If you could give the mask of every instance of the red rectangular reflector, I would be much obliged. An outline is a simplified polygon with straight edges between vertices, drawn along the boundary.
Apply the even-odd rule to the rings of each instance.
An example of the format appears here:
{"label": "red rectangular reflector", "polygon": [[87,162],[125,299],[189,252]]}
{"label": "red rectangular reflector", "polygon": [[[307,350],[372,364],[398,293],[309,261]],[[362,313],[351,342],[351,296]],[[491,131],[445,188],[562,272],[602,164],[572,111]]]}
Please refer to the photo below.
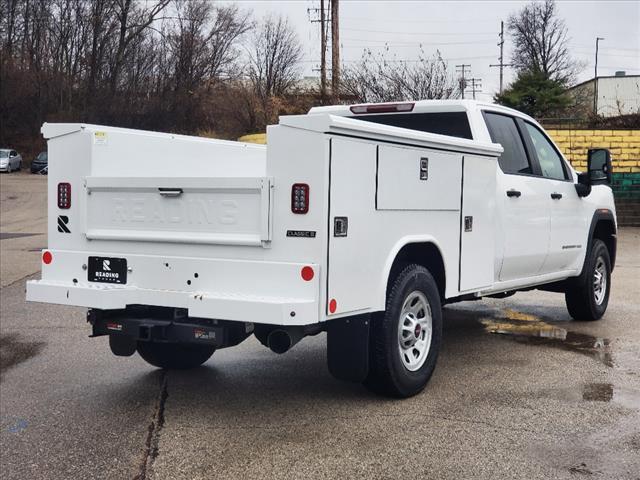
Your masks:
{"label": "red rectangular reflector", "polygon": [[57,193],[57,202],[58,208],[63,209],[69,209],[71,205],[71,184],[69,183],[63,182],[58,184]]}
{"label": "red rectangular reflector", "polygon": [[306,214],[309,209],[309,184],[297,183],[293,184],[291,194],[291,209],[293,213],[298,214]]}

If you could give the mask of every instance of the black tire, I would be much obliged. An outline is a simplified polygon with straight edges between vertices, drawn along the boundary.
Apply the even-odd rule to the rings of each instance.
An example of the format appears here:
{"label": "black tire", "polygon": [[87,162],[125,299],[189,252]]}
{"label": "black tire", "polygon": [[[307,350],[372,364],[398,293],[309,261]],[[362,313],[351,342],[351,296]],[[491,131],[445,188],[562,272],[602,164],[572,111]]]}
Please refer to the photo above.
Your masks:
{"label": "black tire", "polygon": [[176,343],[159,343],[138,341],[137,350],[140,356],[148,363],[156,367],[166,369],[187,369],[194,368],[201,365],[209,359],[215,351],[214,346],[192,344]]}
{"label": "black tire", "polygon": [[[565,299],[567,308],[571,317],[577,320],[592,321],[599,320],[604,314],[607,308],[609,296],[611,288],[611,266],[609,253],[605,244],[600,239],[594,239],[591,248],[586,257],[582,274],[574,280],[570,281],[565,292]],[[605,277],[604,294],[600,300],[597,294],[596,283],[596,268],[601,269],[603,266],[605,270]]]}
{"label": "black tire", "polygon": [[[370,336],[370,351],[369,372],[364,384],[371,390],[377,393],[390,396],[404,398],[415,395],[423,390],[428,382],[435,368],[442,338],[442,312],[439,291],[436,283],[427,269],[420,265],[412,264],[402,269],[393,280],[387,296],[386,310],[372,317]],[[416,292],[421,293],[428,303],[431,313],[431,341],[424,360],[417,370],[411,371],[405,364],[399,342],[399,331],[402,311],[407,299]]]}

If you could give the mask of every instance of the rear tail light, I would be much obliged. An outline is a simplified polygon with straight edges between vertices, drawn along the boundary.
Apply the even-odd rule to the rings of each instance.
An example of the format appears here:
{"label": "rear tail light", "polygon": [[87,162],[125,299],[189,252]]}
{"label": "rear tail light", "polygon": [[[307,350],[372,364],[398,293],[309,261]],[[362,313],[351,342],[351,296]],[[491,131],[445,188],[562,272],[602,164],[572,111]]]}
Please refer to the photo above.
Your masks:
{"label": "rear tail light", "polygon": [[298,214],[306,214],[309,209],[309,184],[297,183],[292,186],[291,199],[291,209],[293,213]]}
{"label": "rear tail light", "polygon": [[350,107],[350,111],[355,114],[387,113],[402,112],[409,112],[413,110],[415,104],[411,102],[404,103],[392,103],[384,104],[362,105],[357,105]]}
{"label": "rear tail light", "polygon": [[63,209],[69,209],[71,205],[71,183],[58,183],[57,194],[57,200],[58,208]]}

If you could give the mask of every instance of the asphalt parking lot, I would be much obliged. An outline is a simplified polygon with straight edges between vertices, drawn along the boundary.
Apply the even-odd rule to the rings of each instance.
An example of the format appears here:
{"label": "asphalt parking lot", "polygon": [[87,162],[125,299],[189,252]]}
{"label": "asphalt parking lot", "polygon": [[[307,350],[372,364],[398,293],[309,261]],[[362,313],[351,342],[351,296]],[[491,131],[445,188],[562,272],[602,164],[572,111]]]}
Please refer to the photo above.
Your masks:
{"label": "asphalt parking lot", "polygon": [[125,479],[284,478],[487,478],[640,479],[640,229],[622,229],[609,309],[602,322],[584,323],[570,321],[562,295],[540,292],[520,293],[508,299],[457,304],[445,308],[444,342],[438,366],[428,388],[415,398],[399,401],[374,396],[360,386],[341,383],[331,378],[325,366],[325,336],[307,338],[286,354],[277,357],[252,338],[236,348],[218,351],[203,367],[188,372],[155,370],[138,357],[119,358],[112,355],[104,338],[90,339],[83,309],[24,302],[25,280],[38,277],[40,249],[46,246],[46,177],[22,173],[0,175],[0,360],[0,471],[5,479],[121,478]]}

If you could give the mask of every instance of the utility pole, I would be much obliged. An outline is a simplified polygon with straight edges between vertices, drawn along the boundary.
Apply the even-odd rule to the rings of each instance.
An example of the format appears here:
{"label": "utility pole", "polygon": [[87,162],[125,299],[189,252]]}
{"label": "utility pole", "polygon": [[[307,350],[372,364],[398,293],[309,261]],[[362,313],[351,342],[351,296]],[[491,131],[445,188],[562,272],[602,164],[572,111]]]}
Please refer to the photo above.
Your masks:
{"label": "utility pole", "polygon": [[[320,0],[320,8],[311,8],[307,10],[310,18],[309,19],[311,23],[320,23],[321,56],[320,67],[320,88],[321,104],[327,104],[327,74],[326,61],[328,22],[327,22],[325,6],[325,0]],[[311,12],[317,13],[319,11],[320,19],[311,19]]]}
{"label": "utility pole", "polygon": [[471,86],[472,97],[475,101],[476,97],[476,92],[481,92],[481,79],[479,78],[473,78],[469,79]]}
{"label": "utility pole", "polygon": [[325,0],[320,0],[320,18],[321,40],[321,65],[320,69],[321,77],[321,100],[322,104],[326,104],[326,95],[327,91],[326,89],[327,85],[326,66],[326,58],[327,38],[325,24],[326,20],[325,11]]}
{"label": "utility pole", "polygon": [[340,46],[339,41],[339,0],[330,0],[331,4],[331,29],[332,39],[331,37],[332,45],[332,98],[334,103],[339,102],[340,76],[340,65],[339,50]]}
{"label": "utility pole", "polygon": [[461,97],[464,99],[464,95],[466,86],[465,75],[467,72],[467,66],[469,69],[469,73],[471,65],[469,64],[462,64],[458,65],[455,65],[456,69],[461,69],[456,71],[461,73],[460,84]]}
{"label": "utility pole", "polygon": [[503,68],[512,66],[512,64],[505,64],[503,55],[504,51],[504,23],[505,22],[501,21],[501,27],[499,36],[500,40],[498,44],[497,44],[500,48],[499,64],[491,64],[490,67],[499,67],[499,79],[500,77],[499,84],[499,91],[501,95],[503,91]]}
{"label": "utility pole", "polygon": [[594,84],[594,116],[598,114],[597,108],[598,92],[598,59],[599,41],[605,39],[602,37],[596,37],[595,60]]}

